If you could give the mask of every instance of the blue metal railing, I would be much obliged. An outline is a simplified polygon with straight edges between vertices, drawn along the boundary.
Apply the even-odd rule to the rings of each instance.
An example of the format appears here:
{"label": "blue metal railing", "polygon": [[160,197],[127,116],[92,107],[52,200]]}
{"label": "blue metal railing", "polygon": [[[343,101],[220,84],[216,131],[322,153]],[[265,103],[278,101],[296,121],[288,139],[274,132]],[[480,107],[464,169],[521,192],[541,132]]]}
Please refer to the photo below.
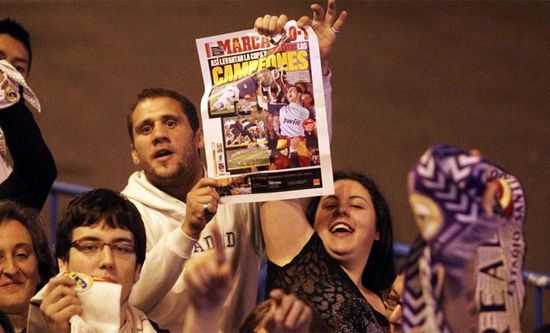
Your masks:
{"label": "blue metal railing", "polygon": [[[540,327],[543,323],[543,290],[546,289],[550,290],[550,274],[544,274],[527,270],[523,270],[523,279],[526,284],[532,286],[534,289],[534,312],[535,327]],[[397,257],[406,257],[410,249],[408,245],[397,243],[394,246],[394,252]]]}
{"label": "blue metal railing", "polygon": [[[534,313],[535,327],[540,327],[543,323],[543,290],[550,290],[550,274],[546,274],[525,270],[523,272],[523,279],[526,284],[532,286],[534,289]],[[55,231],[58,214],[59,195],[65,195],[72,196],[91,190],[90,187],[60,182],[55,182],[50,193],[49,200],[50,198],[49,215],[51,241],[55,240]],[[393,244],[396,257],[405,257],[408,253],[410,249],[408,245],[399,243]]]}
{"label": "blue metal railing", "polygon": [[[84,186],[73,184],[56,181],[53,185],[49,195],[49,216],[50,238],[50,242],[55,242],[56,234],[56,224],[58,216],[59,210],[59,196],[62,195],[70,196],[74,196],[87,191],[91,190],[92,188]],[[51,244],[53,249],[55,244]]]}

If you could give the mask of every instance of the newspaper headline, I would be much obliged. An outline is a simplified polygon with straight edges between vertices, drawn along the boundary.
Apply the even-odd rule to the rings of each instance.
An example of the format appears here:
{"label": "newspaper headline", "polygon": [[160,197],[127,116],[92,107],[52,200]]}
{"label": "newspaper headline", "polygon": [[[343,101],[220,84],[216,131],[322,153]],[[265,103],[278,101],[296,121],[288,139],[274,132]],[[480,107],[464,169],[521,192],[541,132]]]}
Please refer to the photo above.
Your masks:
{"label": "newspaper headline", "polygon": [[201,115],[203,125],[208,176],[218,179],[222,203],[276,200],[319,195],[333,192],[332,170],[330,155],[327,119],[318,44],[314,31],[309,27],[299,28],[294,21],[289,21],[280,35],[272,38],[260,35],[253,30],[248,30],[205,38],[196,39],[205,89],[201,104]]}

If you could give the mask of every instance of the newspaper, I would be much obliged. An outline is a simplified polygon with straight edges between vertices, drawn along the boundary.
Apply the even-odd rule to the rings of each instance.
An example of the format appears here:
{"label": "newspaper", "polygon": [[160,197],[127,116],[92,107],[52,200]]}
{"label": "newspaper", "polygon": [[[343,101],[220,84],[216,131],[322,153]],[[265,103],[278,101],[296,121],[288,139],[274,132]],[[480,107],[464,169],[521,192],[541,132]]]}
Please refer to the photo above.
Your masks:
{"label": "newspaper", "polygon": [[313,196],[333,193],[332,166],[330,156],[328,130],[318,43],[315,33],[310,27],[298,28],[295,21],[289,21],[280,35],[272,38],[260,35],[253,30],[240,31],[196,40],[205,89],[201,104],[201,113],[204,136],[208,176],[218,179],[222,203],[265,201]]}

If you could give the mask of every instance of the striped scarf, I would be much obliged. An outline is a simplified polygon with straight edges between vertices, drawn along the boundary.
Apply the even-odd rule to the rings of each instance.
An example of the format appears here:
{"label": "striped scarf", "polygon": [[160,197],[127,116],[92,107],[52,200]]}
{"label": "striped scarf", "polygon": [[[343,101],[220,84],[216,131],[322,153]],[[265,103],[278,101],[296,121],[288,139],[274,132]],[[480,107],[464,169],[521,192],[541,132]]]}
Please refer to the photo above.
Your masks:
{"label": "striped scarf", "polygon": [[[469,309],[454,309],[444,314],[443,307],[444,298],[443,285],[444,280],[457,293],[473,291],[477,321],[477,331],[520,331],[519,318],[523,306],[524,288],[521,274],[525,249],[522,232],[523,221],[525,213],[525,200],[521,185],[515,177],[484,159],[452,146],[440,145],[431,148],[422,156],[409,175],[409,198],[421,236],[414,243],[405,264],[405,285],[403,319],[403,331],[451,332],[449,324],[453,316],[462,314]],[[493,216],[487,215],[481,206],[488,182],[498,185]],[[473,259],[474,267],[474,282],[464,281],[464,276]]]}

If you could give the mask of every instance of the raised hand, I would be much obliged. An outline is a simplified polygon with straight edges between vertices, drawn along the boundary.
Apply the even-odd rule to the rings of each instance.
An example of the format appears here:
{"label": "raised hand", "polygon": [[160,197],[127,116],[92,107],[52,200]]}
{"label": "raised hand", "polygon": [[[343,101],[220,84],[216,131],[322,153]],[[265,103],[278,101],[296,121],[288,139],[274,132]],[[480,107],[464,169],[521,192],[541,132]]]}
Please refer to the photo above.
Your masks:
{"label": "raised hand", "polygon": [[194,256],[187,262],[185,270],[184,279],[189,291],[189,296],[190,306],[184,318],[184,333],[193,332],[218,332],[220,328],[219,325],[223,305],[231,289],[231,268],[230,263],[225,254],[225,250],[220,232],[217,226],[212,227],[212,234],[214,242],[215,250],[207,252],[199,256]]}
{"label": "raised hand", "polygon": [[257,18],[254,24],[254,28],[258,33],[262,35],[273,36],[282,32],[284,28],[284,26],[288,20],[287,16],[284,13],[279,16],[274,16],[268,14]]}
{"label": "raised hand", "polygon": [[296,296],[293,294],[286,294],[280,289],[271,290],[269,297],[275,301],[275,305],[271,309],[267,316],[265,324],[265,329],[270,332],[309,332],[312,319],[313,316],[311,308]]}
{"label": "raised hand", "polygon": [[[328,64],[328,60],[333,49],[338,35],[341,31],[345,23],[347,16],[347,11],[342,11],[337,17],[336,12],[336,0],[328,0],[326,13],[323,7],[316,3],[311,5],[313,13],[313,17],[303,16],[297,21],[297,25],[302,28],[309,24],[315,32],[318,39],[323,75],[328,75],[329,71]],[[273,36],[281,32],[288,19],[284,13],[279,16],[265,15],[256,19],[254,27],[259,34]]]}
{"label": "raised hand", "polygon": [[226,256],[221,234],[217,226],[212,227],[212,233],[215,250],[207,252],[200,256],[194,257],[188,261],[186,265],[185,280],[190,291],[191,301],[198,312],[205,310],[209,311],[222,306],[230,290],[231,274],[231,269],[229,261]]}
{"label": "raised hand", "polygon": [[216,189],[217,183],[215,179],[206,177],[199,180],[187,195],[186,202],[186,214],[184,222],[182,225],[183,232],[188,236],[196,239],[200,237],[200,234],[206,225],[213,217],[216,214],[220,197]]}
{"label": "raised hand", "polygon": [[306,25],[310,25],[316,33],[318,40],[323,71],[323,75],[327,75],[329,70],[328,67],[328,60],[332,51],[338,35],[341,31],[345,23],[347,16],[347,11],[342,11],[336,19],[336,0],[328,0],[326,13],[323,7],[316,3],[311,5],[311,8],[313,12],[313,18],[306,16],[301,17],[297,22],[299,27],[303,27]]}
{"label": "raised hand", "polygon": [[48,332],[70,332],[70,326],[69,321],[72,316],[82,314],[82,308],[81,303],[74,288],[76,282],[72,279],[68,277],[60,275],[50,279],[45,295],[40,306],[40,309],[45,319],[48,326]]}

